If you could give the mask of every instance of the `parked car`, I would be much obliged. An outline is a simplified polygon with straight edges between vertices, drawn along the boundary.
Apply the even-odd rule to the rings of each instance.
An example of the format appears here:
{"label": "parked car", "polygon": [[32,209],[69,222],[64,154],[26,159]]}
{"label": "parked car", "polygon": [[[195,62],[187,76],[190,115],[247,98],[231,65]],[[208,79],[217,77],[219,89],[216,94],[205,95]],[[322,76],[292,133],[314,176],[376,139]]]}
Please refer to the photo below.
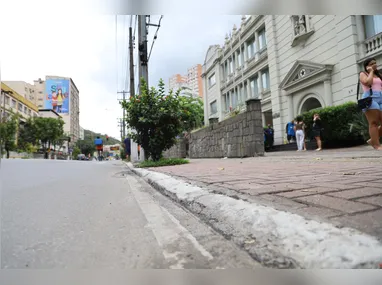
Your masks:
{"label": "parked car", "polygon": [[83,154],[79,154],[77,158],[77,160],[86,160],[86,156]]}

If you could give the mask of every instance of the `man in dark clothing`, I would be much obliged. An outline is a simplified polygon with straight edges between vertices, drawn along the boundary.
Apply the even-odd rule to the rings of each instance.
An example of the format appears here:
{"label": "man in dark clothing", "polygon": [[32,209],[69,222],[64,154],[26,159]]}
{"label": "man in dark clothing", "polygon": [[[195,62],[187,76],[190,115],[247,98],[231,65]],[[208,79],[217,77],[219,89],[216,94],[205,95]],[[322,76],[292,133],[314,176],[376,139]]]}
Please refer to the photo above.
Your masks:
{"label": "man in dark clothing", "polygon": [[269,127],[264,131],[266,132],[266,136],[268,143],[269,147],[272,148],[274,143],[274,131],[271,125],[269,123],[267,127]]}
{"label": "man in dark clothing", "polygon": [[131,153],[131,142],[129,138],[127,138],[124,140],[125,148],[126,159],[129,160]]}
{"label": "man in dark clothing", "polygon": [[296,137],[294,127],[295,123],[294,125],[294,120],[293,120],[286,125],[286,129],[287,139],[288,143],[291,143],[292,139],[294,141],[296,141]]}

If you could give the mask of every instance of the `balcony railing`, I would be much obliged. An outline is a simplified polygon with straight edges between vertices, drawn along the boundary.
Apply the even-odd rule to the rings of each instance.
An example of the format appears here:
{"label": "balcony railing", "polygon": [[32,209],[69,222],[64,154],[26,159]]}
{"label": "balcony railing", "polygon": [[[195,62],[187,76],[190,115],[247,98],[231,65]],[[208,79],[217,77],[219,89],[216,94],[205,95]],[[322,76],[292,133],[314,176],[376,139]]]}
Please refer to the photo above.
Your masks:
{"label": "balcony railing", "polygon": [[371,54],[373,54],[377,52],[382,51],[382,33],[380,33],[364,41],[365,48],[365,51],[367,56]]}

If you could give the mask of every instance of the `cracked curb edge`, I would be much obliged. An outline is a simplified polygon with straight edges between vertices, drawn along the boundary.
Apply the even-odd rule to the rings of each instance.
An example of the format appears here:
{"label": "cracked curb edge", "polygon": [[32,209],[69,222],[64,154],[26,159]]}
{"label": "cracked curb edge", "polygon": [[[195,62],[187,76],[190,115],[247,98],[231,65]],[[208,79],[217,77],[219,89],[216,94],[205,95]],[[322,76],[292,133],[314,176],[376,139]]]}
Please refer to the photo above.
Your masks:
{"label": "cracked curb edge", "polygon": [[184,206],[189,210],[196,214],[217,231],[247,251],[252,257],[266,267],[281,268],[330,269],[358,269],[362,268],[377,269],[382,259],[382,245],[376,238],[350,228],[338,228],[331,224],[307,219],[301,216],[254,203],[235,199],[224,195],[211,193],[207,190],[190,184],[165,174],[134,167],[131,163],[125,163],[134,173],[141,177],[158,191]]}

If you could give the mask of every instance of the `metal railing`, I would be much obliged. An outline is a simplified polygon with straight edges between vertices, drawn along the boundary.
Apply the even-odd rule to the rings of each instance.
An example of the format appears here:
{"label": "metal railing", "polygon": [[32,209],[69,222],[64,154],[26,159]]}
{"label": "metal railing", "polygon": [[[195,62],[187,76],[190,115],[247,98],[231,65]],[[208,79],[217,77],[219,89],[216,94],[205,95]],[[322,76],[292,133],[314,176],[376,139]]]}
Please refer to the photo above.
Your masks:
{"label": "metal railing", "polygon": [[382,51],[382,32],[364,41],[365,49],[366,56],[373,54],[379,51]]}

